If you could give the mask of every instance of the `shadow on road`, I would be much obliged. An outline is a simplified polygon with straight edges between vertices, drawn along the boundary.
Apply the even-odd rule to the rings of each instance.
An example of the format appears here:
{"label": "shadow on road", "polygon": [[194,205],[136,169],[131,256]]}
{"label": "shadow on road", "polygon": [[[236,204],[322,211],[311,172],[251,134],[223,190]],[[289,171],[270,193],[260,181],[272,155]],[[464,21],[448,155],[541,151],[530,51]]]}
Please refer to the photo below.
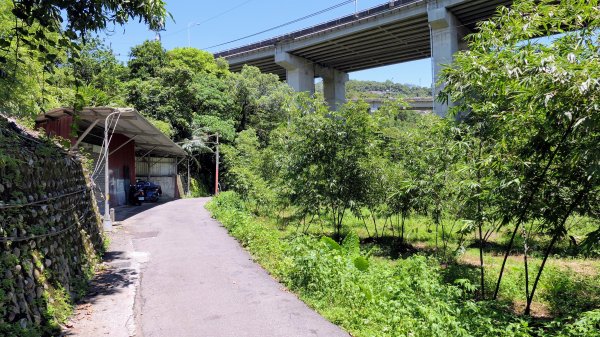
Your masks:
{"label": "shadow on road", "polygon": [[146,202],[139,206],[133,206],[129,205],[116,207],[115,210],[115,221],[119,222],[127,220],[131,217],[150,209],[171,202],[175,199],[168,199],[164,198],[156,202]]}
{"label": "shadow on road", "polygon": [[132,264],[131,257],[127,256],[126,252],[120,251],[111,251],[104,254],[103,259],[103,268],[96,273],[90,284],[86,295],[78,301],[78,304],[94,304],[98,298],[102,296],[112,295],[133,284],[138,274],[135,269],[130,268]]}
{"label": "shadow on road", "polygon": [[[127,300],[127,294],[132,291],[127,289],[134,286],[139,276],[138,272],[133,266],[134,262],[132,257],[126,251],[111,251],[104,254],[102,268],[96,274],[90,283],[88,290],[85,296],[77,301],[74,312],[64,327],[60,336],[92,336],[91,331],[99,332],[93,336],[100,335],[100,330],[107,331],[105,326],[108,322],[103,322],[102,319],[110,309],[117,309],[118,314],[124,310],[115,307]],[[103,331],[102,336],[108,333]]]}
{"label": "shadow on road", "polygon": [[[111,295],[131,285],[137,274],[135,270],[127,268],[114,268],[112,266],[98,273],[91,283],[89,291],[84,300],[84,302],[93,303],[96,296],[100,296]],[[127,261],[122,263],[128,263]]]}

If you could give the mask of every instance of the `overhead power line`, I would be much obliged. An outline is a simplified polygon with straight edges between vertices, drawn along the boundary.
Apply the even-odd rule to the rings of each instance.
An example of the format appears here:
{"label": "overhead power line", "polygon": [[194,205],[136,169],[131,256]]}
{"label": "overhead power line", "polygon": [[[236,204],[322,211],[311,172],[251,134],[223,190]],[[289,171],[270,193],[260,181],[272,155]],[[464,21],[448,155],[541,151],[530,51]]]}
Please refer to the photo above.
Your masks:
{"label": "overhead power line", "polygon": [[244,2],[227,10],[216,15],[194,24],[194,26],[197,26],[205,23],[220,17],[233,11],[240,7],[241,7],[255,0],[248,0]]}
{"label": "overhead power line", "polygon": [[319,11],[285,23],[279,25],[268,29],[242,37],[229,41],[204,48],[205,50],[214,48],[243,40],[249,38],[269,32],[295,23],[308,19],[340,7],[347,5],[351,3],[355,3],[355,0],[349,0],[342,2],[332,6]]}
{"label": "overhead power line", "polygon": [[205,23],[213,20],[231,12],[255,0],[247,0],[235,6],[230,8],[227,10],[217,14],[204,20],[198,22],[192,23],[187,27],[166,35],[163,37],[167,37],[175,35],[185,31],[192,27],[195,27],[201,25]]}

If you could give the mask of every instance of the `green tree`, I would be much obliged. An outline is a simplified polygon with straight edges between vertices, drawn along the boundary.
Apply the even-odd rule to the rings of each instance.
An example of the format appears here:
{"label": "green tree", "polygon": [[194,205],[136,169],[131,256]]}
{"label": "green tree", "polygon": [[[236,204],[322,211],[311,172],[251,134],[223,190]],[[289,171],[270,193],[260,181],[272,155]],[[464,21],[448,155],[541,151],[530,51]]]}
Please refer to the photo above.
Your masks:
{"label": "green tree", "polygon": [[245,65],[241,72],[232,74],[228,79],[229,87],[228,89],[232,96],[235,103],[235,117],[237,131],[242,131],[249,127],[255,129],[257,134],[263,145],[268,143],[268,135],[273,130],[281,123],[287,120],[289,116],[289,101],[292,96],[292,89],[286,84],[280,81],[276,75],[272,74],[262,74],[258,68]]}
{"label": "green tree", "polygon": [[238,109],[235,105],[234,99],[229,90],[229,86],[227,78],[221,78],[212,73],[201,73],[195,76],[191,85],[194,98],[198,103],[198,114],[218,116],[222,120],[237,120],[238,116],[236,112]]}
{"label": "green tree", "polygon": [[343,219],[346,211],[354,208],[363,199],[368,181],[364,166],[360,164],[367,160],[374,138],[374,124],[366,103],[357,103],[351,102],[341,107],[339,111],[331,112],[322,102],[316,111],[307,113],[292,123],[286,151],[290,157],[283,176],[289,185],[291,203],[297,205],[306,213],[326,211],[331,215],[336,238],[341,239]]}
{"label": "green tree", "polygon": [[193,129],[193,119],[199,115],[213,115],[225,120],[233,119],[235,115],[230,112],[236,109],[233,100],[229,94],[226,80],[230,74],[225,63],[216,60],[209,53],[192,48],[179,48],[166,52],[159,42],[146,41],[142,44],[132,48],[131,59],[128,64],[130,69],[131,79],[127,84],[127,102],[144,114],[170,123],[176,130],[174,138],[179,141],[192,137]]}
{"label": "green tree", "polygon": [[[504,155],[497,157],[495,175],[499,185],[497,202],[503,219],[510,219],[514,227],[505,255],[504,263],[512,249],[516,234],[524,225],[535,221],[541,224],[539,231],[551,238],[531,287],[526,267],[526,290],[527,304],[525,312],[529,313],[532,300],[547,259],[555,243],[566,232],[565,223],[573,213],[587,214],[598,206],[591,203],[597,201],[600,145],[600,83],[595,79],[600,78],[600,57],[597,31],[600,25],[600,13],[597,9],[598,1],[541,1],[526,0],[515,3],[510,9],[502,9],[492,20],[482,23],[478,32],[470,36],[470,50],[456,54],[454,64],[444,70],[443,80],[448,84],[443,93],[457,103],[454,112],[465,115],[464,124],[486,123],[487,132],[477,136],[487,143],[493,143],[496,151]],[[504,269],[503,263],[493,297],[498,295]],[[560,34],[547,43],[533,38]]]}
{"label": "green tree", "polygon": [[188,47],[184,47],[182,48],[176,48],[167,52],[166,55],[168,66],[175,68],[186,68],[195,74],[207,73],[216,75],[218,77],[224,77],[229,74],[228,67],[228,63],[215,60],[212,54],[208,52],[194,48]]}
{"label": "green tree", "polygon": [[59,105],[68,106],[74,105],[79,94],[80,105],[89,106],[123,106],[125,102],[125,87],[124,83],[127,79],[127,68],[117,59],[112,50],[96,37],[85,42],[81,41],[82,49],[80,55],[79,62],[75,64],[65,59],[65,63],[58,66],[50,78],[51,84],[47,89],[48,95],[54,97],[59,101]]}
{"label": "green tree", "polygon": [[259,140],[256,133],[253,129],[248,129],[238,133],[233,146],[224,145],[222,148],[225,160],[226,176],[226,181],[227,185],[236,191],[245,201],[254,206],[254,211],[258,214],[262,211],[270,209],[274,204],[275,194],[269,185],[267,179],[261,175],[263,162],[263,151],[260,147]]}
{"label": "green tree", "polygon": [[[12,12],[14,5],[10,0],[1,0],[0,5],[0,110],[8,115],[20,117],[30,117],[39,113],[51,105],[56,105],[57,101],[53,97],[46,94],[46,90],[50,87],[50,72],[45,67],[48,62],[43,54],[31,43],[23,43],[23,40],[11,39],[7,38],[15,36],[15,18]],[[44,30],[36,25],[32,27],[23,26],[21,30],[29,32],[38,29]],[[53,48],[54,55],[58,58],[58,52]],[[61,58],[65,58],[66,54],[62,53]],[[58,39],[57,34],[52,34]]]}
{"label": "green tree", "polygon": [[130,59],[128,62],[128,66],[130,73],[132,79],[138,78],[143,80],[158,77],[160,69],[164,67],[167,63],[167,53],[160,41],[145,41],[140,45],[134,46],[131,50],[130,55]]}
{"label": "green tree", "polygon": [[[7,29],[0,36],[0,77],[11,77],[13,82],[8,89],[2,89],[10,94],[17,92],[24,87],[28,96],[39,95],[36,87],[40,87],[43,94],[47,81],[57,65],[62,63],[61,58],[67,58],[67,62],[75,67],[84,68],[81,59],[82,40],[85,42],[89,35],[105,29],[109,24],[123,24],[133,17],[145,23],[152,29],[163,29],[167,14],[164,1],[141,0],[136,2],[99,0],[74,2],[53,0],[45,1],[24,1],[18,0],[8,1],[2,0],[1,29]],[[42,98],[23,98],[17,105],[29,108],[37,108],[52,104],[51,99],[43,95]],[[82,85],[80,78],[76,76],[73,80],[76,88]],[[75,107],[82,106],[81,93],[76,95],[77,101]],[[9,111],[14,111],[15,103],[8,103],[7,107]],[[32,86],[31,78],[39,82],[30,89],[25,84]],[[29,114],[39,112],[28,110]],[[21,76],[24,72],[29,76]]]}
{"label": "green tree", "polygon": [[236,137],[233,120],[224,120],[216,116],[208,115],[200,115],[195,117],[193,122],[194,134],[197,135],[201,134],[210,135],[218,134],[221,142],[229,143],[234,141]]}

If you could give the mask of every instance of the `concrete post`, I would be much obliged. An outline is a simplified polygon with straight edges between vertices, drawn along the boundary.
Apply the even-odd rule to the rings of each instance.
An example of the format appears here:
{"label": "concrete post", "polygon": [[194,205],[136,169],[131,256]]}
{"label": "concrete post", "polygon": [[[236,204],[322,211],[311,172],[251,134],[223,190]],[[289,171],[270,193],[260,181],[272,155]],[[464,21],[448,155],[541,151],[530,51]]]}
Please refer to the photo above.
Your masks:
{"label": "concrete post", "polygon": [[440,116],[445,116],[448,111],[448,105],[437,102],[437,95],[443,88],[445,84],[438,84],[438,79],[443,65],[452,63],[454,53],[465,47],[463,46],[462,39],[467,32],[466,27],[460,27],[461,24],[452,13],[444,7],[436,7],[430,6],[428,9],[428,18],[431,32],[432,55],[431,60],[433,64],[434,86],[434,112]]}
{"label": "concrete post", "polygon": [[328,71],[319,75],[323,78],[323,83],[324,97],[330,108],[330,110],[336,111],[338,107],[346,102],[346,96],[345,83],[348,81],[349,77],[347,73],[333,69],[328,69]]}
{"label": "concrete post", "polygon": [[296,92],[306,92],[313,94],[315,90],[314,87],[314,81],[315,75],[313,63],[307,60],[283,51],[277,50],[275,54],[275,63],[286,69],[287,82]]}

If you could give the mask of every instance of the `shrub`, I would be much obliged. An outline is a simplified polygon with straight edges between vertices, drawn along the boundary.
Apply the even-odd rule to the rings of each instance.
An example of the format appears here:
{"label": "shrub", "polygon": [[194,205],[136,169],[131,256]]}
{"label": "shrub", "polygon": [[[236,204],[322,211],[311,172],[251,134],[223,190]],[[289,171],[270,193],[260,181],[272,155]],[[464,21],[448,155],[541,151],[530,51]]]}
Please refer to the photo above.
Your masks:
{"label": "shrub", "polygon": [[554,314],[563,316],[572,315],[589,310],[600,307],[600,276],[594,277],[576,274],[574,271],[567,271],[557,268],[549,268],[544,276],[545,278],[544,282],[546,286],[544,290],[541,294],[542,298],[550,304],[550,308]]}
{"label": "shrub", "polygon": [[539,330],[537,334],[540,337],[552,336],[557,337],[600,337],[600,310],[596,309],[582,314],[570,324],[568,321],[554,321],[547,324],[544,328]]}
{"label": "shrub", "polygon": [[310,305],[331,321],[342,326],[356,336],[399,336],[403,335],[422,336],[486,336],[490,335],[507,336],[527,336],[529,331],[527,323],[507,314],[492,303],[465,300],[464,290],[454,285],[447,285],[443,280],[436,260],[422,256],[414,256],[401,261],[395,268],[383,261],[361,256],[358,239],[355,234],[348,235],[341,245],[327,237],[319,239],[306,235],[282,239],[278,231],[252,217],[245,208],[242,199],[234,192],[223,192],[207,205],[214,215],[252,254],[263,266]]}
{"label": "shrub", "polygon": [[204,184],[199,183],[197,179],[190,177],[190,189],[189,194],[190,192],[190,197],[195,198],[201,197],[205,197],[209,195],[207,188]]}

